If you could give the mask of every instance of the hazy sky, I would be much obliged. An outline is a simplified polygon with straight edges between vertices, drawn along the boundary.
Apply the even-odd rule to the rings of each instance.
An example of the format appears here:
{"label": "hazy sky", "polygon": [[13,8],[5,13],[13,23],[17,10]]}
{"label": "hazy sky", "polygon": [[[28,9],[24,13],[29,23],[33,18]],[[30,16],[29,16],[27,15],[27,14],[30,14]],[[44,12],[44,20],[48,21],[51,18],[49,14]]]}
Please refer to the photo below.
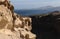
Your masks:
{"label": "hazy sky", "polygon": [[17,9],[28,9],[35,8],[39,8],[45,6],[60,6],[60,0],[11,0],[11,1],[13,4],[16,10]]}

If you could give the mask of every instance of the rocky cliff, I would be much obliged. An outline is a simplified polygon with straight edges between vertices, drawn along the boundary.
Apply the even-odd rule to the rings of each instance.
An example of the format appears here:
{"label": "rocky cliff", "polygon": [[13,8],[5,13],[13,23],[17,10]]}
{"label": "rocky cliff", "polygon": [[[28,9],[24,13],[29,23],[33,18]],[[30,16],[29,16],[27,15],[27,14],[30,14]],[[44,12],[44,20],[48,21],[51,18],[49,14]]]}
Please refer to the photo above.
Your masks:
{"label": "rocky cliff", "polygon": [[32,26],[31,27],[31,22],[32,22],[30,17],[24,17],[19,15],[14,12],[14,8],[12,4],[11,5],[9,0],[0,0],[0,39],[36,39],[36,35],[31,32]]}

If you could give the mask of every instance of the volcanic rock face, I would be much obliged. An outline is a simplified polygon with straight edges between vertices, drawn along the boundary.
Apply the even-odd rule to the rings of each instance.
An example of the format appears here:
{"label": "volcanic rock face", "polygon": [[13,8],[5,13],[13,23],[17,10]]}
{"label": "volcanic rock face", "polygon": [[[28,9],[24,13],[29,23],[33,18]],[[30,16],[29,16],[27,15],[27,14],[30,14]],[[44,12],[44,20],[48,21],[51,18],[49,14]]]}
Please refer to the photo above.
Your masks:
{"label": "volcanic rock face", "polygon": [[19,15],[15,13],[14,14],[14,9],[13,4],[12,6],[8,0],[0,0],[0,39],[36,39],[36,35],[31,32],[32,27],[31,26],[31,18],[29,17],[24,17]]}

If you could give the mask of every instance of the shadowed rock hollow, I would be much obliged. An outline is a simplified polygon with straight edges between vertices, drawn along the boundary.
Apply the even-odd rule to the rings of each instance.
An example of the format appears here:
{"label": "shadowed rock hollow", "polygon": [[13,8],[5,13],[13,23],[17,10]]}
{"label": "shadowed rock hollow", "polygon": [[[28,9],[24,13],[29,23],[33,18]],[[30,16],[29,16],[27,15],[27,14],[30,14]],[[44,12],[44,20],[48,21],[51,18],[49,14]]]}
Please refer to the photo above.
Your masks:
{"label": "shadowed rock hollow", "polygon": [[40,15],[30,16],[32,19],[32,32],[36,34],[37,35],[37,39],[60,39],[60,12],[59,11],[55,11],[53,12],[52,12],[48,14],[42,15],[44,14]]}

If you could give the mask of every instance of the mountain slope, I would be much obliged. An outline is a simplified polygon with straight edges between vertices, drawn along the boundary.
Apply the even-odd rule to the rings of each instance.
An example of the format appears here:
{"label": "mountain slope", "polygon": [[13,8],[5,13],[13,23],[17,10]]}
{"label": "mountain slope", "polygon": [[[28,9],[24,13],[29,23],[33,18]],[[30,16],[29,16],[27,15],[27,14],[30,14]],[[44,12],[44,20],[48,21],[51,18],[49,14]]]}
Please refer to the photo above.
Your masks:
{"label": "mountain slope", "polygon": [[17,14],[26,15],[31,15],[38,14],[42,14],[51,12],[56,11],[60,11],[60,7],[56,7],[46,6],[47,7],[43,7],[35,9],[32,9],[28,10],[30,9],[26,10],[15,10],[15,12],[19,13]]}

